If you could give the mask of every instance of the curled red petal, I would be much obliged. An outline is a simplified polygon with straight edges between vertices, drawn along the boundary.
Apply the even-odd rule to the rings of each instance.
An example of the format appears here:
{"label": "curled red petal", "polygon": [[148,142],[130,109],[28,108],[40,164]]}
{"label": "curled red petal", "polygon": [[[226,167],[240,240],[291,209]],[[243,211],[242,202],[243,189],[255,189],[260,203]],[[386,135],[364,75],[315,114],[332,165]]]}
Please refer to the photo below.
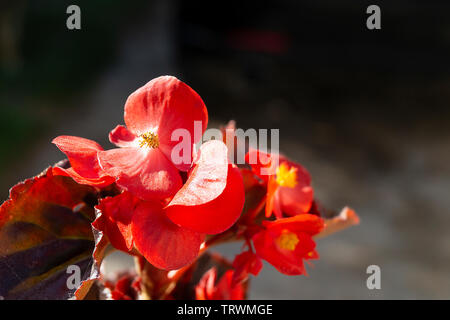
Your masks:
{"label": "curled red petal", "polygon": [[102,168],[110,175],[116,178],[119,186],[139,198],[145,200],[161,199],[173,196],[182,184],[181,176],[178,171],[159,149],[121,148],[99,152],[98,157]]}
{"label": "curled red petal", "polygon": [[121,125],[119,125],[109,133],[109,141],[119,147],[124,147],[133,146],[134,142],[137,137],[125,127]]}
{"label": "curled red petal", "polygon": [[114,182],[114,179],[108,176],[100,167],[97,156],[98,152],[104,150],[99,144],[94,141],[78,137],[70,136],[59,136],[52,141],[68,158],[73,170],[55,169],[55,174],[69,176],[79,183],[102,187],[110,184]]}
{"label": "curled red petal", "polygon": [[[183,130],[187,135],[188,141],[184,141],[190,149],[190,158],[192,158],[192,147],[194,143],[198,142],[206,129],[208,121],[208,116],[206,107],[200,96],[190,87],[176,78],[171,76],[163,76],[154,79],[130,95],[125,104],[125,112],[124,117],[127,128],[137,136],[150,131],[158,135],[161,148],[167,157],[171,158],[171,152],[173,147],[179,143],[179,141],[172,141],[172,135],[176,129]],[[186,163],[176,164],[179,169],[185,171],[189,169],[192,161],[187,161]],[[194,132],[194,122],[198,120],[200,124],[198,132]]]}
{"label": "curled red petal", "polygon": [[198,206],[209,202],[213,200],[223,193],[227,183],[228,166],[227,153],[227,149],[224,143],[213,140],[202,145],[199,151],[197,164],[194,168],[184,186],[179,190],[168,206],[182,205],[180,206]]}
{"label": "curled red petal", "polygon": [[224,231],[233,225],[235,221],[239,218],[243,208],[245,197],[242,175],[238,169],[227,162],[227,150],[223,142],[215,141],[210,141],[201,147],[199,161],[183,187],[168,205],[166,211],[169,218],[176,224],[197,232],[211,234],[216,234]]}
{"label": "curled red petal", "polygon": [[102,176],[98,178],[91,178],[93,179],[86,178],[80,175],[72,168],[65,169],[56,166],[52,168],[52,173],[57,176],[65,176],[70,177],[78,183],[80,184],[92,186],[96,187],[101,188],[108,186],[115,182],[115,178],[105,175]]}
{"label": "curled red petal", "polygon": [[158,268],[166,270],[173,270],[178,269],[190,263],[197,257],[200,246],[204,239],[204,235],[199,233],[194,232],[176,225],[167,218],[160,204],[153,202],[142,201],[135,209],[132,219],[132,232],[135,246],[144,257],[153,265]]}
{"label": "curled red petal", "polygon": [[93,226],[107,235],[110,242],[116,249],[128,252],[132,250],[133,246],[133,239],[131,229],[131,219],[135,208],[139,201],[138,199],[127,192],[126,192],[114,197],[109,197],[101,200],[99,204],[96,208],[99,214],[97,218],[93,223]]}

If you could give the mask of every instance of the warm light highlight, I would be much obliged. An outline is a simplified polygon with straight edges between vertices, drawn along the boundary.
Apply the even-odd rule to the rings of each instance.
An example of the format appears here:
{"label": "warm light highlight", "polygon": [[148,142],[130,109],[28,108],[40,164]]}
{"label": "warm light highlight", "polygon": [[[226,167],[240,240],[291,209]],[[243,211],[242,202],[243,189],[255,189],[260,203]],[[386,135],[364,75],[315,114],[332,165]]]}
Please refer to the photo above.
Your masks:
{"label": "warm light highlight", "polygon": [[276,173],[276,181],[279,186],[293,188],[297,185],[297,168],[293,167],[289,168],[287,164],[283,163],[277,168]]}

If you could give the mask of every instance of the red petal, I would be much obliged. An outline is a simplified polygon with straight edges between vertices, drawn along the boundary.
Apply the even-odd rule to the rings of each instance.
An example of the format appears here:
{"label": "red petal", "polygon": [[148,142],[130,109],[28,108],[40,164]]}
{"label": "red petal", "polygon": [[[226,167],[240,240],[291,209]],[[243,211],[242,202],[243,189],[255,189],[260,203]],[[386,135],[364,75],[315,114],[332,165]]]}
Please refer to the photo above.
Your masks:
{"label": "red petal", "polygon": [[297,176],[298,184],[302,185],[303,186],[307,186],[311,185],[311,177],[309,173],[304,167],[299,164],[289,160],[285,157],[281,155],[279,157],[279,164],[286,162],[289,167],[292,167],[297,168]]}
{"label": "red petal", "polygon": [[99,151],[104,150],[99,144],[91,140],[78,137],[68,136],[59,136],[52,141],[61,151],[67,155],[73,170],[69,170],[59,169],[55,170],[55,173],[62,175],[70,176],[79,183],[84,184],[90,184],[98,186],[105,186],[114,182],[114,179],[107,176],[99,166],[97,155]]}
{"label": "red petal", "polygon": [[279,187],[274,176],[270,176],[268,177],[267,186],[267,197],[265,211],[265,215],[268,219],[271,216],[273,211],[275,211],[277,217],[281,216],[280,215],[280,209],[279,198],[277,190],[279,189]]}
{"label": "red petal", "polygon": [[246,251],[236,256],[233,262],[233,268],[235,269],[233,274],[232,283],[233,286],[243,281],[247,278],[250,273],[256,276],[258,275],[263,266],[262,262],[259,257],[252,252]]}
{"label": "red petal", "polygon": [[115,182],[115,178],[106,175],[95,179],[95,178],[91,179],[83,177],[73,170],[73,168],[64,169],[59,167],[53,167],[52,169],[52,173],[56,176],[65,176],[70,177],[78,183],[83,185],[87,185],[96,187],[101,188],[108,186]]}
{"label": "red petal", "polygon": [[233,270],[227,270],[221,278],[219,282],[216,287],[216,291],[213,297],[214,300],[243,300],[245,297],[245,293],[243,288],[241,284],[238,284],[234,286],[232,284]]}
{"label": "red petal", "polygon": [[177,190],[181,187],[182,181],[178,171],[159,149],[121,148],[99,152],[98,156],[102,167],[108,174],[117,178],[117,184],[134,195],[144,200],[161,199],[173,196]]}
{"label": "red petal", "polygon": [[224,143],[213,140],[202,145],[198,153],[198,159],[196,167],[193,170],[184,186],[177,193],[172,200],[169,206],[178,205],[187,205],[196,206],[204,204],[213,200],[221,194],[225,188],[227,183],[228,164],[227,155],[227,149]]}
{"label": "red petal", "polygon": [[305,213],[309,211],[313,202],[313,189],[310,187],[311,183],[311,177],[308,171],[304,167],[281,156],[280,157],[280,164],[284,162],[290,167],[297,168],[297,184],[294,188],[284,187],[280,187],[278,193],[279,205],[282,212],[288,215],[293,216],[299,214]]}
{"label": "red petal", "polygon": [[102,199],[96,209],[98,209],[101,215],[93,222],[93,226],[107,235],[110,242],[115,248],[129,253],[133,247],[133,239],[131,231],[131,220],[135,207],[139,200],[127,192],[124,192],[118,196]]}
{"label": "red petal", "polygon": [[166,210],[168,216],[174,223],[197,232],[210,234],[214,234],[222,232],[231,227],[241,214],[245,200],[243,180],[239,170],[231,165],[227,165],[227,151],[226,147],[222,142],[216,141],[210,141],[202,146],[200,150],[200,160],[189,177],[186,183],[169,204]]}
{"label": "red petal", "polygon": [[216,286],[215,284],[217,276],[217,271],[215,267],[213,267],[204,274],[195,289],[196,293],[196,300],[243,300],[245,297],[245,293],[244,289],[241,284],[235,285],[232,284],[233,270],[229,270],[224,273],[219,281]]}
{"label": "red petal", "polygon": [[263,223],[266,228],[270,230],[280,231],[284,229],[287,229],[294,232],[303,232],[312,235],[318,234],[322,230],[324,226],[324,221],[319,217],[315,215],[309,214],[301,214],[293,217],[281,219],[274,221],[264,221]]}
{"label": "red petal", "polygon": [[296,187],[292,188],[284,187],[280,187],[278,191],[279,206],[282,212],[290,216],[305,213],[309,211],[313,202],[313,189],[309,186],[301,186],[299,183]]}
{"label": "red petal", "polygon": [[276,167],[271,155],[267,153],[258,150],[252,149],[245,155],[245,161],[251,166],[253,171],[266,183],[268,183],[269,176],[274,175],[276,171]]}
{"label": "red petal", "polygon": [[173,270],[178,269],[190,263],[197,257],[200,246],[204,239],[204,235],[182,228],[174,224],[167,218],[159,204],[151,202],[141,202],[135,210],[132,219],[132,230],[135,246],[144,257],[153,265],[158,268],[168,270]]}
{"label": "red petal", "polygon": [[136,138],[136,136],[132,133],[125,127],[120,125],[119,125],[109,133],[109,141],[119,147],[131,147]]}
{"label": "red petal", "polygon": [[195,289],[196,295],[196,300],[209,300],[213,297],[215,289],[215,284],[217,276],[217,269],[214,267],[210,269],[203,275]]}
{"label": "red petal", "polygon": [[273,211],[277,219],[280,219],[284,217],[281,207],[281,206],[278,188],[277,189],[277,193],[276,191],[273,197]]}
{"label": "red petal", "polygon": [[[190,87],[176,78],[169,76],[165,76],[154,79],[130,95],[125,105],[125,113],[124,117],[127,128],[137,136],[146,132],[151,131],[158,134],[161,148],[166,155],[170,158],[172,148],[180,142],[172,141],[171,136],[174,130],[179,129],[186,129],[190,136],[190,146],[199,141],[203,133],[206,129],[208,121],[208,116],[206,107],[200,96]],[[201,132],[194,136],[194,121],[201,121]],[[182,170],[188,170],[190,166],[190,162],[176,166]]]}

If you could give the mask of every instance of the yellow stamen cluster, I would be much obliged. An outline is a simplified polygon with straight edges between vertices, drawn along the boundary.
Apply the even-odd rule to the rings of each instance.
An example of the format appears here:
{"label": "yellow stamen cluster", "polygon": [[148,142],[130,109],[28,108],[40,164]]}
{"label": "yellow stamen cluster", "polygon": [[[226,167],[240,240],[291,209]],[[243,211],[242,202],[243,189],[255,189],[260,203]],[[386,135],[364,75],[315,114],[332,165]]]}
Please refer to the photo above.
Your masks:
{"label": "yellow stamen cluster", "polygon": [[299,240],[296,234],[287,230],[284,230],[280,236],[276,239],[276,244],[282,249],[291,251],[295,250],[296,247],[299,242]]}
{"label": "yellow stamen cluster", "polygon": [[145,146],[149,147],[150,148],[158,148],[159,146],[159,140],[158,135],[150,131],[148,132],[143,134],[139,136],[140,138],[139,144],[141,148]]}
{"label": "yellow stamen cluster", "polygon": [[287,164],[283,163],[277,168],[276,173],[276,181],[279,186],[293,188],[297,185],[297,168],[293,167],[289,168]]}

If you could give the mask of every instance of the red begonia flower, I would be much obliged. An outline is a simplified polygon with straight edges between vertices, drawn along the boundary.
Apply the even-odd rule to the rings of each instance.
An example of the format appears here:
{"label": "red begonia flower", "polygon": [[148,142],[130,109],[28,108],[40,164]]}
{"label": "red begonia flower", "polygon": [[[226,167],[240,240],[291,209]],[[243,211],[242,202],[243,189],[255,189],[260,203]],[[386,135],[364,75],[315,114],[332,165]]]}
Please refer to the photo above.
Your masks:
{"label": "red begonia flower", "polygon": [[323,220],[315,215],[309,214],[301,214],[293,217],[281,219],[274,221],[264,221],[263,223],[265,230],[259,232],[252,238],[257,255],[271,264],[282,273],[289,275],[294,275],[307,274],[302,260],[317,259],[318,255],[315,249],[315,243],[312,237],[317,234],[322,230],[324,225]]}
{"label": "red begonia flower", "polygon": [[[266,216],[270,217],[273,211],[278,218],[282,218],[283,214],[291,216],[308,212],[313,202],[313,190],[311,186],[311,178],[307,170],[299,164],[295,163],[280,155],[269,155],[261,151],[251,150],[246,156],[246,161],[251,165],[254,172],[262,178],[267,184]],[[274,161],[274,157],[278,157],[278,161]],[[265,169],[267,174],[261,171]]]}
{"label": "red begonia flower", "polygon": [[114,183],[115,179],[104,172],[99,165],[97,155],[98,151],[103,151],[103,148],[97,143],[91,140],[72,136],[59,136],[52,141],[62,152],[66,154],[71,165],[71,168],[65,169],[58,167],[53,167],[53,173],[56,175],[68,176],[74,179],[77,183],[99,187],[104,187]]}
{"label": "red begonia flower", "polygon": [[141,201],[133,212],[131,228],[135,246],[144,257],[153,265],[158,268],[168,270],[173,270],[178,269],[190,263],[197,257],[201,244],[204,239],[204,235],[181,227],[175,224],[167,217],[162,205],[156,202]]}
{"label": "red begonia flower", "polygon": [[263,266],[261,259],[251,251],[245,251],[234,258],[233,265],[234,271],[232,279],[232,285],[235,285],[247,279],[250,273],[257,276],[261,270]]}
{"label": "red begonia flower", "polygon": [[[178,170],[187,171],[191,167],[194,144],[199,141],[207,125],[208,120],[207,109],[199,95],[186,84],[171,76],[164,76],[152,80],[129,96],[125,105],[124,118],[126,126],[118,126],[110,134],[110,141],[121,148],[99,152],[98,157],[102,168],[110,175],[117,178],[117,184],[125,190],[144,200],[161,199],[173,196],[182,185],[182,180]],[[201,132],[196,133],[194,124],[198,120]],[[178,156],[176,160],[172,154]],[[180,145],[184,146],[178,151]]]}
{"label": "red begonia flower", "polygon": [[139,199],[126,192],[124,192],[118,196],[102,199],[96,207],[97,210],[100,214],[93,223],[93,226],[107,235],[109,240],[114,247],[125,252],[130,252],[133,248],[133,239],[131,229],[132,216],[135,208],[139,202]]}
{"label": "red begonia flower", "polygon": [[217,271],[215,267],[205,273],[198,284],[195,289],[196,295],[196,300],[241,300],[245,299],[245,291],[242,284],[232,285],[233,270],[229,270],[224,273],[220,280],[216,286]]}
{"label": "red begonia flower", "polygon": [[193,168],[185,185],[181,188],[168,205],[166,209],[167,216],[175,223],[183,227],[200,233],[213,234],[221,233],[232,226],[239,217],[242,211],[245,199],[243,180],[239,169],[228,163],[227,154],[227,148],[223,142],[213,140],[202,145],[198,154],[198,160]]}
{"label": "red begonia flower", "polygon": [[228,164],[226,146],[220,141],[211,141],[202,145],[198,154],[198,160],[183,188],[176,195],[168,206],[164,208],[164,202],[155,200],[151,201],[142,200],[125,191],[121,194],[112,198],[103,199],[96,208],[101,214],[94,223],[95,227],[101,231],[105,232],[113,246],[126,252],[130,252],[134,246],[150,263],[161,269],[178,269],[193,261],[197,255],[205,233],[217,233],[228,229],[238,218],[242,210],[244,199],[244,192],[242,178],[238,169]]}

